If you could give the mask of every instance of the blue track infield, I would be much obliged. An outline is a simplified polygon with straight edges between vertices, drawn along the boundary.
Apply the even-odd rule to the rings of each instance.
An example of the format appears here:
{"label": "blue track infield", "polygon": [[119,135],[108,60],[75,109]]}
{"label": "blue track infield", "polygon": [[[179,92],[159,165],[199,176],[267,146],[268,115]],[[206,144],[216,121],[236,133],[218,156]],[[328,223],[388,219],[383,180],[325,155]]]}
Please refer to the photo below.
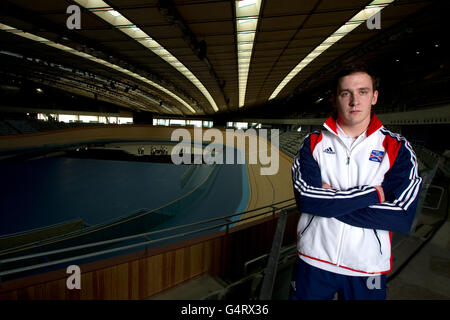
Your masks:
{"label": "blue track infield", "polygon": [[[0,167],[0,174],[3,179],[0,188],[1,199],[0,206],[0,236],[31,230],[79,218],[89,225],[103,224],[142,209],[152,210],[160,207],[183,196],[202,182],[198,175],[205,175],[207,165],[197,165],[203,167],[189,183],[180,183],[189,166],[168,164],[70,158],[60,157],[52,157],[28,161],[5,164]],[[248,182],[245,165],[220,165],[214,179],[214,183],[200,199],[184,210],[182,210],[159,227],[168,227],[231,214],[245,210],[249,196]]]}

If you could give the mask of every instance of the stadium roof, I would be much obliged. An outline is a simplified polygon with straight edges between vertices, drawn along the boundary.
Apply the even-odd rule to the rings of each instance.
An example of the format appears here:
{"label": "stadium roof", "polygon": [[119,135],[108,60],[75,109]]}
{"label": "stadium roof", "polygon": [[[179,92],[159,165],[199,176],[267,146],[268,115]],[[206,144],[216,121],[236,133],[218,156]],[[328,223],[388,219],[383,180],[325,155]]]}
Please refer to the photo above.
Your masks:
{"label": "stadium roof", "polygon": [[[224,113],[228,114],[269,105],[276,111],[276,102],[286,99],[306,90],[317,89],[332,78],[338,67],[347,61],[362,57],[390,71],[409,45],[408,50],[425,50],[424,46],[442,45],[440,38],[444,32],[444,1],[406,0],[377,0],[373,1],[349,0],[250,0],[234,1],[178,0],[168,1],[146,0],[38,0],[8,0],[2,2],[0,10],[0,74],[3,79],[23,79],[83,96],[100,99],[131,110],[148,111],[156,115],[181,116],[212,116]],[[367,19],[378,13],[378,18]]]}

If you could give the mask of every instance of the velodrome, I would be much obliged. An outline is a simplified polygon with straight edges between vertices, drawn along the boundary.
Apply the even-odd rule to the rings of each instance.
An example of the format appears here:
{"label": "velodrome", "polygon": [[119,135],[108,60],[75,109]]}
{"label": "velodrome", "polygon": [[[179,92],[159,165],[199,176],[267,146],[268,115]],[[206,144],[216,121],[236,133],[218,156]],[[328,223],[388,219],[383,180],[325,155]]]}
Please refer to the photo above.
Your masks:
{"label": "velodrome", "polygon": [[[43,0],[39,1],[5,0],[0,6],[0,252],[0,300],[145,300],[153,307],[162,307],[147,300],[288,301],[294,267],[299,255],[297,251],[297,223],[302,214],[294,196],[292,169],[294,158],[308,133],[326,130],[323,123],[336,113],[336,76],[347,64],[364,62],[374,72],[378,99],[372,110],[386,129],[407,138],[415,154],[423,186],[412,226],[408,233],[392,232],[392,269],[387,276],[387,300],[450,299],[449,267],[449,205],[450,149],[448,137],[450,118],[449,41],[445,14],[450,9],[448,1],[414,0],[312,0],[308,1],[242,0]],[[220,146],[224,162],[208,163],[206,156],[213,146]],[[173,138],[175,132],[183,132],[192,138],[187,148],[178,153],[181,141]],[[230,162],[224,161],[230,152],[237,152]],[[184,156],[190,163],[174,164]],[[205,137],[218,134],[222,139]],[[226,140],[231,132],[237,137]],[[236,161],[244,154],[244,163]]]}

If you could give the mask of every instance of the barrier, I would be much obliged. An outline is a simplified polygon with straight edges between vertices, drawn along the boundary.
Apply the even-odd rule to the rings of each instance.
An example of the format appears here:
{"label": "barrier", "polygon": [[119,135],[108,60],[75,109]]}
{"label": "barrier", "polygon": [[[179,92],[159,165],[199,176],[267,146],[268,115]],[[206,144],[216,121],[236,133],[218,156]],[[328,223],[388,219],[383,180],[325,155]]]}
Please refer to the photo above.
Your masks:
{"label": "barrier", "polygon": [[[76,262],[81,260],[105,255],[117,252],[124,252],[130,249],[148,246],[154,244],[160,245],[168,240],[174,239],[178,242],[182,239],[188,236],[199,236],[207,232],[217,231],[223,227],[232,224],[232,217],[243,214],[241,213],[202,221],[190,224],[144,233],[135,234],[128,236],[102,241],[86,243],[86,244],[34,253],[18,255],[11,257],[7,257],[3,256],[0,260],[0,280],[3,281],[13,279],[8,275],[24,275],[24,272],[54,266],[60,266],[65,263],[72,262]],[[255,216],[262,216],[268,213],[274,214],[284,209],[290,209],[293,213],[296,209],[294,198],[273,205],[248,211],[267,210]],[[36,259],[44,259],[48,261],[36,263]],[[118,246],[107,249],[104,248],[113,244]],[[19,266],[25,261],[29,262],[24,266]],[[129,244],[130,240],[135,240],[133,243]],[[277,206],[277,210],[274,210],[274,206]],[[244,221],[251,218],[243,218]]]}
{"label": "barrier", "polygon": [[[133,240],[147,240],[144,236],[128,238],[130,236],[147,232],[154,230],[163,223],[202,199],[213,183],[217,172],[217,166],[209,166],[205,169],[200,169],[203,171],[201,175],[203,179],[196,187],[186,194],[179,198],[157,209],[153,210],[141,209],[133,213],[102,224],[50,238],[5,250],[0,251],[0,266],[4,267],[5,262],[8,263],[8,268],[17,269],[24,271],[33,270],[28,268],[31,265],[39,265],[46,264],[50,266],[55,264],[48,264],[46,263],[61,260],[65,260],[74,254],[63,249],[67,248],[74,247],[77,255],[91,257],[90,254],[94,251],[114,249],[112,245],[119,241],[109,242],[105,240],[119,239],[123,242]],[[28,256],[26,263],[19,257]],[[12,273],[6,273],[0,272],[0,276],[4,276]],[[98,243],[95,248],[89,244]],[[45,252],[52,252],[54,253],[50,256]],[[134,243],[128,243],[130,246]],[[20,277],[25,274],[19,274]]]}

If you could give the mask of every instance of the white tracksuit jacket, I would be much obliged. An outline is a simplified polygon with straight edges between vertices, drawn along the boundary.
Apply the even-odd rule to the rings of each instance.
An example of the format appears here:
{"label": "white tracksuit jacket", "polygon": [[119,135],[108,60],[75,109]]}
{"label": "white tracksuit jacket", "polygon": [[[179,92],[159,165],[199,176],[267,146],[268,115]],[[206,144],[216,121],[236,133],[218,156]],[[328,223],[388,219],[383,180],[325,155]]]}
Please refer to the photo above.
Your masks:
{"label": "white tracksuit jacket", "polygon": [[[413,221],[422,184],[414,151],[406,139],[385,129],[373,112],[370,124],[366,131],[348,148],[342,138],[342,132],[338,130],[336,120],[331,116],[324,124],[325,130],[308,134],[295,158],[292,170],[293,176],[294,191],[301,216],[297,226],[298,246],[298,253],[301,259],[316,267],[336,273],[353,276],[365,276],[388,273],[392,268],[391,245],[391,231],[408,233]],[[381,204],[378,192],[374,186],[383,186],[386,201]],[[321,188],[323,182],[333,187],[333,190]]]}

